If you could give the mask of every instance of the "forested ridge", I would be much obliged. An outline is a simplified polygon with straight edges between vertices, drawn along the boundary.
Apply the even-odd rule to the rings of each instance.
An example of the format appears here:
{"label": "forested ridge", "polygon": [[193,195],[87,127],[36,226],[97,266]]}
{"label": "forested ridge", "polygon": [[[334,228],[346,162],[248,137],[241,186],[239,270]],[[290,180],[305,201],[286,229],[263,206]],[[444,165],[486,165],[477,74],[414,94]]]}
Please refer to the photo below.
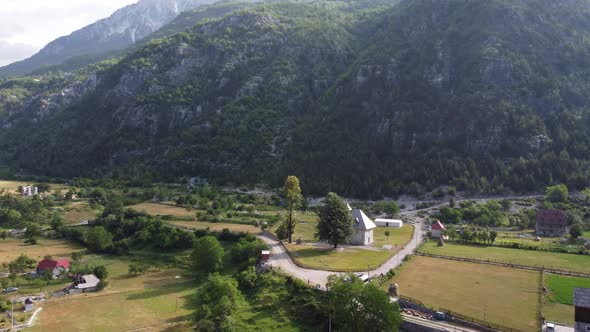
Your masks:
{"label": "forested ridge", "polygon": [[[60,177],[105,176],[173,181],[183,177],[198,177],[222,184],[268,183],[277,187],[288,173],[300,176],[306,193],[338,192],[344,195],[375,197],[405,193],[419,194],[447,183],[473,193],[528,192],[556,183],[567,183],[572,190],[587,187],[590,167],[589,135],[590,59],[590,2],[583,0],[508,0],[341,1],[276,1],[253,4],[225,4],[210,10],[186,15],[156,33],[156,38],[120,57],[114,58],[71,72],[52,71],[33,76],[0,81],[0,160],[16,171]],[[180,33],[173,33],[186,27],[193,16],[195,25]]]}

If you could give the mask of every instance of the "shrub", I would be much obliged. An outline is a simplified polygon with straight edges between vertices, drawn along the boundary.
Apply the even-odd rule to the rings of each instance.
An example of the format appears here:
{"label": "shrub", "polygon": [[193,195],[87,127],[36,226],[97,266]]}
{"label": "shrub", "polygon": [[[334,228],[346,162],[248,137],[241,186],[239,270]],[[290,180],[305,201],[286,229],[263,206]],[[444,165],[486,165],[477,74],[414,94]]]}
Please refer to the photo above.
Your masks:
{"label": "shrub", "polygon": [[384,235],[385,233],[385,236],[389,236],[388,237],[390,236],[390,232],[389,231],[385,231]]}

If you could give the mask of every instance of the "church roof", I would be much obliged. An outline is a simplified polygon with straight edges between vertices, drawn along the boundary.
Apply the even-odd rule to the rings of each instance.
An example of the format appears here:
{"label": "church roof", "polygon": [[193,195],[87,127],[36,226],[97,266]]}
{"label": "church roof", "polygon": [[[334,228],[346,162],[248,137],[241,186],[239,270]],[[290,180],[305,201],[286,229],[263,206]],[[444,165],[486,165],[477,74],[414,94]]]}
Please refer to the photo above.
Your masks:
{"label": "church roof", "polygon": [[358,209],[354,209],[353,211],[352,209],[353,224],[353,228],[361,230],[370,230],[376,228],[376,226],[374,223],[362,210]]}

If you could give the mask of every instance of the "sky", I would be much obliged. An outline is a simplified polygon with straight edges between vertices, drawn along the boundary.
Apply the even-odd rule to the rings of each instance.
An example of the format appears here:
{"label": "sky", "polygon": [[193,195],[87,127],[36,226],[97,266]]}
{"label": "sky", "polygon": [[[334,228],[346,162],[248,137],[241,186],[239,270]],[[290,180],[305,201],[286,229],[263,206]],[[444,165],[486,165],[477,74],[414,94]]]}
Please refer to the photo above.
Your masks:
{"label": "sky", "polygon": [[109,16],[118,9],[130,4],[137,2],[137,0],[0,0],[0,66],[30,57],[54,39],[66,35],[98,20]]}

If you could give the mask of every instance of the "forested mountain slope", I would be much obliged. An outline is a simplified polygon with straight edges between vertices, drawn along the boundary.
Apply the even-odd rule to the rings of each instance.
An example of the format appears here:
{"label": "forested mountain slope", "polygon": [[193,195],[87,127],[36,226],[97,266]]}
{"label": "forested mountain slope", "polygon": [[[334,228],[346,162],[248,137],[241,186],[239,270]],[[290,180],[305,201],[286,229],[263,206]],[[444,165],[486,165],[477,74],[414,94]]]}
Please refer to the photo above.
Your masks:
{"label": "forested mountain slope", "polygon": [[53,75],[0,82],[0,157],[17,169],[56,176],[107,175],[175,180],[182,176],[197,176],[224,183],[278,183],[287,174],[298,174],[309,193],[335,190],[347,195],[372,196],[420,191],[449,183],[470,191],[533,190],[559,180],[578,188],[587,185],[589,161],[590,33],[590,4],[584,0],[501,0],[479,1],[439,0],[403,1],[396,3],[381,1],[277,1],[240,9],[220,19],[205,21],[182,33],[152,41],[120,60],[107,61],[67,75]]}

